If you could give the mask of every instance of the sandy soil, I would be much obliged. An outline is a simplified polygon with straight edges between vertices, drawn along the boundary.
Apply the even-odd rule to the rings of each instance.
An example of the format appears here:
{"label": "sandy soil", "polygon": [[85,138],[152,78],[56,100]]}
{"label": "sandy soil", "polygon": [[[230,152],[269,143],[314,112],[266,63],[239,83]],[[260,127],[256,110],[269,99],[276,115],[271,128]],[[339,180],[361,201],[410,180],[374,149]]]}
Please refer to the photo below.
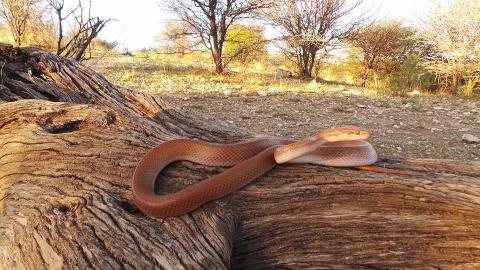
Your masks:
{"label": "sandy soil", "polygon": [[373,134],[372,141],[380,154],[391,155],[398,157],[439,158],[470,160],[480,160],[480,144],[468,144],[462,141],[462,135],[469,134],[480,136],[480,101],[462,99],[451,97],[433,97],[429,96],[405,99],[405,98],[367,96],[350,91],[346,90],[322,94],[314,93],[291,93],[262,97],[255,94],[249,95],[235,95],[228,97],[218,94],[203,95],[184,97],[171,97],[177,102],[230,123],[250,130],[254,133],[293,137],[299,139],[313,134],[320,129],[349,125],[353,125],[369,129]]}
{"label": "sandy soil", "polygon": [[372,141],[380,154],[402,157],[459,159],[464,160],[480,160],[480,144],[468,144],[462,141],[463,134],[470,134],[480,137],[480,97],[464,98],[423,95],[416,97],[395,97],[380,95],[372,90],[343,85],[321,84],[290,79],[279,79],[268,73],[243,74],[239,73],[222,76],[211,74],[207,68],[195,66],[199,63],[175,61],[149,55],[148,57],[116,57],[100,62],[93,67],[113,82],[134,89],[168,97],[176,102],[258,134],[280,135],[301,138],[311,135],[321,129],[349,125],[353,125],[369,129],[373,134]]}

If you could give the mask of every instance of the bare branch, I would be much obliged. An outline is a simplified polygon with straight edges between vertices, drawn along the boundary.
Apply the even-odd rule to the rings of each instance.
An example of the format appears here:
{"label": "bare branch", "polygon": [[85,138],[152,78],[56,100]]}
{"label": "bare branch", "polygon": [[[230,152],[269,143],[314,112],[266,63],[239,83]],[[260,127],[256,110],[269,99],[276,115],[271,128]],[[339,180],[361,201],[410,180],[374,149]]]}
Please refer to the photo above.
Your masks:
{"label": "bare branch", "polygon": [[260,0],[260,1],[246,0],[167,0],[164,6],[169,12],[176,14],[178,20],[189,26],[185,33],[200,39],[203,45],[211,51],[212,56],[216,69],[217,74],[222,72],[226,64],[223,60],[222,53],[226,34],[233,23],[241,19],[253,17],[258,10],[271,6],[272,0]]}
{"label": "bare branch", "polygon": [[285,0],[277,2],[277,4],[267,10],[265,15],[270,21],[274,25],[280,30],[282,37],[281,47],[284,52],[297,66],[298,72],[301,77],[310,78],[314,67],[318,52],[321,50],[328,51],[328,47],[334,46],[355,32],[361,24],[367,20],[367,17],[363,14],[353,17],[353,13],[363,2],[363,0],[350,1],[346,0]]}
{"label": "bare branch", "polygon": [[[76,6],[70,9],[66,15],[63,15],[65,5],[64,0],[47,0],[48,5],[55,11],[57,18],[57,26],[58,30],[57,39],[57,54],[72,58],[78,61],[82,61],[90,58],[92,55],[86,56],[86,52],[90,52],[90,45],[93,40],[105,26],[109,22],[113,19],[101,19],[98,17],[92,17],[91,12],[91,0],[88,1],[88,5],[86,8],[81,0],[79,0]],[[71,26],[67,38],[65,35],[64,23],[71,17],[75,23]]]}

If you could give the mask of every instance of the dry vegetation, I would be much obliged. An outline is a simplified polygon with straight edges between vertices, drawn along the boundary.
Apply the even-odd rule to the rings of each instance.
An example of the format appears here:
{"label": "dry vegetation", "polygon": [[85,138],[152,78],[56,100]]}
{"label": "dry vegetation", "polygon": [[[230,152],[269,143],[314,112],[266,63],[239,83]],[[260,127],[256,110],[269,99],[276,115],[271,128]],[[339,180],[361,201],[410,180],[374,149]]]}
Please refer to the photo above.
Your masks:
{"label": "dry vegetation", "polygon": [[395,97],[379,94],[374,90],[339,84],[308,82],[300,80],[276,78],[272,70],[241,73],[231,72],[222,76],[211,73],[212,67],[193,60],[203,58],[208,59],[208,55],[191,55],[181,58],[170,56],[143,53],[132,56],[116,56],[95,64],[94,68],[105,75],[114,82],[135,89],[167,96],[176,101],[235,125],[243,127],[259,134],[281,135],[302,138],[322,128],[346,125],[354,125],[366,127],[374,133],[373,141],[381,154],[405,157],[432,158],[445,158],[469,160],[478,160],[480,155],[480,144],[467,144],[462,141],[462,134],[480,134],[480,100],[476,98],[465,99],[460,97],[427,95],[423,94],[418,97]]}
{"label": "dry vegetation", "polygon": [[[374,141],[381,153],[398,156],[464,159],[480,159],[479,144],[466,144],[461,140],[464,134],[479,135],[480,116],[478,95],[480,91],[480,25],[479,14],[480,0],[455,1],[432,10],[422,29],[410,28],[397,21],[371,21],[366,14],[357,14],[364,1],[326,0],[272,1],[218,0],[165,1],[164,9],[179,17],[164,28],[160,38],[163,42],[156,52],[140,52],[133,54],[115,55],[87,62],[116,83],[140,90],[168,96],[195,109],[258,133],[303,137],[323,128],[351,124],[370,128],[375,134]],[[65,8],[65,0],[0,0],[1,34],[10,28],[9,35],[17,45],[41,45],[59,54],[78,60],[91,58],[90,47],[99,47],[111,52],[113,45],[94,39],[110,20],[91,16],[91,0],[78,0],[72,9]],[[267,40],[257,19],[265,20],[276,26],[280,36],[272,40]],[[267,52],[267,43],[274,46],[283,53],[277,55]],[[412,90],[421,90],[424,94],[412,97],[405,95]],[[342,83],[310,79],[317,77]],[[278,68],[288,71],[278,76]],[[44,11],[50,12],[50,16],[39,16]],[[241,24],[247,18],[254,24]],[[30,37],[43,37],[44,43]],[[285,75],[291,73],[304,80]],[[468,99],[453,95],[470,95]],[[5,40],[7,34],[0,36],[0,41]]]}

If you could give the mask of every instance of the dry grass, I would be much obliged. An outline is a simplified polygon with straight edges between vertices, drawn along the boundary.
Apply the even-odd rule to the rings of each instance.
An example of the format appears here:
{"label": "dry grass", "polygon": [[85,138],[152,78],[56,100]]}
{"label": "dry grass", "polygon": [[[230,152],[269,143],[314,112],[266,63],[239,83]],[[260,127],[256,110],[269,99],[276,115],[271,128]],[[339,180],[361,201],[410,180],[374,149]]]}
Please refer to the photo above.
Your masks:
{"label": "dry grass", "polygon": [[[226,75],[215,75],[210,72],[209,60],[208,55],[198,55],[185,58],[167,57],[160,55],[143,54],[134,56],[118,56],[107,59],[93,67],[115,83],[139,90],[170,97],[174,101],[259,134],[279,135],[300,138],[311,135],[319,129],[347,125],[354,125],[367,128],[373,132],[374,136],[372,140],[380,154],[404,157],[431,158],[445,158],[469,160],[480,160],[480,144],[464,144],[462,137],[466,132],[480,137],[480,100],[425,95],[415,98],[404,98],[379,95],[373,90],[344,85],[309,82],[299,80],[274,78],[275,65],[266,70],[252,70],[247,73],[231,72]],[[258,91],[268,95],[260,98]]]}

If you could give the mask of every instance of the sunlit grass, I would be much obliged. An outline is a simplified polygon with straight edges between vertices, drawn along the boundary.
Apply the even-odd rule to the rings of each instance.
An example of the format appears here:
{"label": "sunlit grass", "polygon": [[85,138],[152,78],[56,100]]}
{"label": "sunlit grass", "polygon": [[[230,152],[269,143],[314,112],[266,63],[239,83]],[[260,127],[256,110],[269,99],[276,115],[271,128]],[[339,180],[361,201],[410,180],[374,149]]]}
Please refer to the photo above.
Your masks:
{"label": "sunlit grass", "polygon": [[[411,89],[392,89],[384,86],[387,82],[380,80],[376,81],[377,88],[359,87],[359,79],[354,74],[358,73],[358,67],[345,64],[332,64],[324,65],[319,75],[323,79],[311,80],[304,80],[296,78],[277,77],[276,73],[279,68],[285,69],[284,65],[274,57],[253,63],[247,67],[235,63],[230,65],[223,75],[212,72],[214,68],[209,54],[205,52],[197,52],[185,55],[161,54],[148,51],[129,54],[113,54],[103,58],[99,61],[87,63],[114,83],[136,90],[156,94],[176,96],[215,95],[279,95],[291,93],[337,93],[375,97],[401,95],[406,96]],[[420,91],[422,95],[438,95],[438,93]]]}
{"label": "sunlit grass", "polygon": [[240,65],[230,65],[224,74],[216,74],[212,72],[213,66],[209,55],[204,53],[198,53],[181,56],[150,53],[144,52],[131,55],[116,55],[108,57],[92,66],[114,83],[138,90],[156,94],[185,95],[219,94],[248,95],[263,93],[270,95],[278,95],[288,93],[318,93],[332,91],[348,91],[352,93],[367,93],[371,90],[344,84],[340,84],[329,82],[311,81],[292,78],[281,78],[276,76],[276,70],[282,66],[257,62],[246,68]]}

